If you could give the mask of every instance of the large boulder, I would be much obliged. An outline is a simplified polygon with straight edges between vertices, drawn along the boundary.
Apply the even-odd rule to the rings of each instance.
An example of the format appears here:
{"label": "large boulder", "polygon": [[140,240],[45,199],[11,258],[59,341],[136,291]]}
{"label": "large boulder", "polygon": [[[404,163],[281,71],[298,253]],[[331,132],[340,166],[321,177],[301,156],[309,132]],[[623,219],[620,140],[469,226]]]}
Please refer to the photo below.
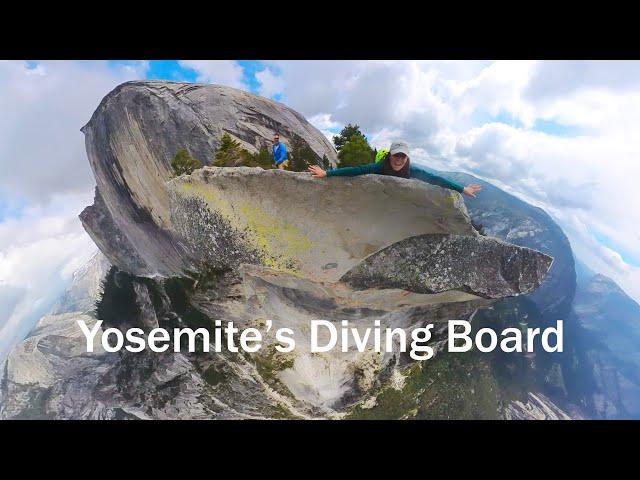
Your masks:
{"label": "large boulder", "polygon": [[187,148],[191,154],[205,164],[212,163],[224,133],[231,135],[248,151],[255,152],[262,146],[269,145],[273,134],[278,131],[282,140],[288,143],[295,136],[300,137],[321,160],[324,155],[333,164],[336,159],[336,152],[325,136],[295,111],[280,103],[229,87],[160,81],[134,81],[118,86],[104,98],[83,129],[88,157],[97,183],[95,204],[84,210],[80,216],[84,227],[112,264],[123,270],[139,275],[152,276],[167,276],[184,273],[191,265],[179,239],[172,234],[167,193],[165,183],[172,175],[171,160],[179,149]]}
{"label": "large boulder", "polygon": [[553,262],[552,258],[534,250],[505,243],[495,238],[454,235],[429,234],[407,238],[375,253],[357,265],[342,277],[342,281],[360,289],[373,288],[402,288],[419,293],[437,293],[450,290],[461,290],[486,298],[500,298],[519,295],[533,290],[539,286]]}
{"label": "large boulder", "polygon": [[176,234],[183,239],[191,257],[217,269],[236,268],[243,263],[259,264],[289,272],[296,272],[317,281],[335,281],[366,257],[407,237],[423,234],[458,234],[473,237],[478,236],[469,219],[462,198],[459,193],[418,181],[375,175],[346,178],[315,179],[306,173],[243,167],[226,168],[207,167],[169,181],[171,222]]}

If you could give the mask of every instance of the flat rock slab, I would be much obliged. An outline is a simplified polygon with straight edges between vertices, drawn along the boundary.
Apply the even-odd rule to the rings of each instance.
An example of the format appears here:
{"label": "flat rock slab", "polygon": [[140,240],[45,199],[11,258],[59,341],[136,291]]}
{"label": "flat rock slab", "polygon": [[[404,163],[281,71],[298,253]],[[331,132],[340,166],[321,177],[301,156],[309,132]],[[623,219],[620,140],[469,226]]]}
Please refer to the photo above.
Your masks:
{"label": "flat rock slab", "polygon": [[259,264],[291,273],[296,273],[316,281],[335,281],[370,254],[408,237],[428,233],[478,235],[471,224],[460,193],[415,180],[373,175],[345,178],[313,179],[310,174],[245,167],[226,168],[206,167],[168,182],[170,194],[171,222],[175,231],[189,245],[192,254],[218,267],[237,268],[241,263]]}
{"label": "flat rock slab", "polygon": [[452,290],[461,290],[486,298],[502,298],[526,293],[538,287],[552,264],[553,258],[534,250],[506,243],[492,237],[431,234],[414,236],[398,242],[368,257],[344,275],[340,280],[357,289],[378,288],[399,288],[419,293],[434,293]]}

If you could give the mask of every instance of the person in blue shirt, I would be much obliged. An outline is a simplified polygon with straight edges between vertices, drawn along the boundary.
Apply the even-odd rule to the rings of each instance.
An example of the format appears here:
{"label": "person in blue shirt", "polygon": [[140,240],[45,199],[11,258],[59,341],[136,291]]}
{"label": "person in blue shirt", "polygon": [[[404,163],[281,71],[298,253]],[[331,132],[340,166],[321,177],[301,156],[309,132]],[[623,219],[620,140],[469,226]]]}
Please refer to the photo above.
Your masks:
{"label": "person in blue shirt", "polygon": [[273,146],[272,153],[274,162],[277,168],[283,170],[287,168],[288,166],[287,152],[285,144],[279,142],[279,134],[276,133],[273,138]]}
{"label": "person in blue shirt", "polygon": [[480,191],[482,187],[478,184],[471,184],[464,186],[435,174],[431,173],[419,165],[410,163],[409,152],[409,147],[406,141],[397,141],[392,144],[388,154],[381,161],[360,166],[339,168],[327,171],[318,166],[310,166],[308,169],[314,178],[320,178],[336,176],[354,176],[366,174],[373,174],[388,175],[409,178],[414,178],[446,188],[451,189],[471,197],[476,197],[476,193]]}

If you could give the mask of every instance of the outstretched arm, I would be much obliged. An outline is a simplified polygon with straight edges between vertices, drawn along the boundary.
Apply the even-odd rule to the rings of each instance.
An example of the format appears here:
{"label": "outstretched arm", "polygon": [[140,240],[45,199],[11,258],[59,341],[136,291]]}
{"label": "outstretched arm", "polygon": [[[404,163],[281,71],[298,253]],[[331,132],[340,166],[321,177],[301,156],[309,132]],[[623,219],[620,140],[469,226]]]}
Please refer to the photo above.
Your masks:
{"label": "outstretched arm", "polygon": [[411,177],[439,186],[457,191],[471,197],[475,197],[477,192],[481,190],[482,187],[478,184],[470,184],[466,186],[463,186],[455,182],[430,172],[418,165],[411,164]]}
{"label": "outstretched arm", "polygon": [[366,174],[379,173],[380,167],[380,163],[373,163],[352,167],[348,167],[338,168],[326,171],[317,166],[311,166],[307,169],[312,173],[312,177],[319,178],[334,176],[356,176]]}

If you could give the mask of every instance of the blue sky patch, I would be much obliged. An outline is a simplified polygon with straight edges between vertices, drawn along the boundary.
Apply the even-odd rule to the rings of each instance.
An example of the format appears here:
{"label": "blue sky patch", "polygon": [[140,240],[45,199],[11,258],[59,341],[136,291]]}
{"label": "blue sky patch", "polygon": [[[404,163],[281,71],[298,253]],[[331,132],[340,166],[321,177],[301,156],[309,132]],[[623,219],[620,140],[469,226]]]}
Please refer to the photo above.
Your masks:
{"label": "blue sky patch", "polygon": [[471,117],[471,121],[474,126],[481,126],[490,123],[501,123],[517,128],[523,128],[523,125],[521,121],[507,112],[502,111],[496,115],[491,114],[485,110],[475,110]]}
{"label": "blue sky patch", "polygon": [[22,200],[18,200],[13,197],[9,198],[5,196],[0,194],[0,223],[2,223],[6,220],[13,218],[18,218],[23,214],[23,209],[27,206],[26,202]]}
{"label": "blue sky patch", "polygon": [[640,268],[640,256],[635,252],[630,251],[619,245],[615,241],[609,237],[605,235],[600,232],[594,231],[590,231],[594,237],[599,243],[615,251],[620,254],[625,263],[637,268]]}
{"label": "blue sky patch", "polygon": [[[198,75],[196,70],[184,66],[177,60],[151,60],[147,63],[149,65],[144,78],[150,80],[163,80],[187,82],[196,82]],[[280,73],[277,68],[271,66],[267,67],[262,61],[256,60],[241,60],[236,62],[242,68],[243,74],[243,82],[245,86],[251,93],[258,94],[261,86],[256,76],[257,73],[263,71],[268,68],[276,75]],[[135,61],[127,60],[109,60],[108,63],[112,68],[118,68],[136,63]],[[274,100],[279,101],[283,101],[283,97],[280,93],[273,96]]]}
{"label": "blue sky patch", "polygon": [[[537,119],[534,124],[531,130],[555,136],[566,137],[572,137],[586,134],[585,130],[579,127],[571,126],[562,124],[553,120]],[[488,123],[501,123],[516,128],[524,129],[524,125],[520,120],[509,113],[502,111],[496,115],[492,115],[488,112],[484,110],[475,110],[471,117],[473,126],[481,126]]]}
{"label": "blue sky patch", "polygon": [[257,94],[260,88],[260,84],[256,77],[256,73],[260,72],[266,68],[263,63],[264,62],[253,60],[242,60],[237,62],[243,70],[243,81],[249,88],[252,93]]}
{"label": "blue sky patch", "polygon": [[570,126],[561,124],[552,120],[537,119],[534,125],[533,129],[550,135],[566,137],[572,137],[584,134],[584,130],[578,127]]}
{"label": "blue sky patch", "polygon": [[146,74],[146,79],[161,80],[168,80],[188,82],[196,82],[197,76],[197,71],[184,67],[176,60],[153,60],[149,62],[149,68]]}

